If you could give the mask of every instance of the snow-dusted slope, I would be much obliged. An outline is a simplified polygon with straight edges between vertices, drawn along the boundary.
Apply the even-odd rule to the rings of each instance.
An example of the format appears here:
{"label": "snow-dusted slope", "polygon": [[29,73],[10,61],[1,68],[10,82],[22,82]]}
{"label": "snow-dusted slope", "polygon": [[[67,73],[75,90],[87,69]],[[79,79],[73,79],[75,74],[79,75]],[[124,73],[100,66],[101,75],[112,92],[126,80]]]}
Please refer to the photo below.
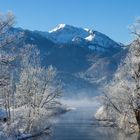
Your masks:
{"label": "snow-dusted slope", "polygon": [[65,24],[60,24],[53,29],[48,32],[51,33],[52,33],[60,30],[65,28],[67,25]]}
{"label": "snow-dusted slope", "polygon": [[76,37],[80,37],[84,38],[88,36],[89,34],[85,29],[74,27],[70,25],[63,24],[59,24],[59,25],[55,27],[55,28],[50,31],[49,32],[48,38],[55,42],[56,43],[66,43],[70,42]]}
{"label": "snow-dusted slope", "polygon": [[114,47],[115,48],[120,47],[120,44],[117,43],[105,35],[97,31],[95,31],[87,37],[85,39],[90,42],[94,43],[92,44],[97,44],[103,47],[107,48]]}
{"label": "snow-dusted slope", "polygon": [[105,49],[116,48],[120,48],[121,45],[118,43],[114,41],[107,36],[97,31],[95,31],[91,29],[84,28],[80,28],[69,25],[63,24],[59,24],[53,29],[46,33],[42,33],[42,32],[39,34],[43,35],[55,43],[61,44],[72,43],[81,44],[81,43],[88,47],[89,49],[96,50],[105,51]]}
{"label": "snow-dusted slope", "polygon": [[[120,52],[124,52],[124,49],[120,49],[116,49],[119,44],[112,40],[108,37],[96,31],[74,27],[69,25],[62,24],[58,26],[54,29],[48,32],[32,31],[27,30],[23,30],[24,32],[24,42],[27,44],[33,44],[37,46],[40,51],[41,63],[45,68],[51,65],[57,69],[59,74],[58,73],[58,78],[64,83],[64,87],[65,93],[71,97],[72,93],[75,96],[77,93],[77,97],[82,94],[83,95],[87,94],[91,96],[100,93],[97,92],[100,87],[102,83],[105,83],[111,79],[119,64],[122,58],[122,57],[126,55]],[[98,51],[91,51],[95,49]],[[19,30],[15,29],[17,31]],[[59,41],[59,43],[56,42]]]}

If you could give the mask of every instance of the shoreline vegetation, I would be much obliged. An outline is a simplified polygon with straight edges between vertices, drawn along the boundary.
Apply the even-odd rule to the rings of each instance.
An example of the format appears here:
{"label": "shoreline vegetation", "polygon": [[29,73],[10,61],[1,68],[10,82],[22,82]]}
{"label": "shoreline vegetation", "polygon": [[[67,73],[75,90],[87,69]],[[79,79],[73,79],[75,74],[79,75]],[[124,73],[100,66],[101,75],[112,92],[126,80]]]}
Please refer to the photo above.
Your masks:
{"label": "shoreline vegetation", "polygon": [[131,27],[132,34],[136,35],[135,36],[135,40],[129,46],[127,55],[118,68],[118,69],[115,74],[113,79],[106,85],[104,86],[103,90],[102,105],[97,111],[95,115],[95,117],[99,120],[104,120],[113,121],[117,126],[117,127],[121,129],[126,133],[130,134],[135,133],[139,133],[140,131],[140,19],[137,19],[136,23],[133,25]]}
{"label": "shoreline vegetation", "polygon": [[50,122],[49,121],[50,117],[66,112],[67,109],[60,103],[59,98],[61,97],[62,89],[61,81],[56,79],[57,74],[57,70],[51,66],[44,68],[41,64],[39,55],[41,54],[35,45],[29,44],[24,43],[24,33],[14,32],[12,29],[15,24],[15,16],[10,12],[6,14],[0,15],[0,72],[1,70],[0,77],[0,107],[3,111],[0,112],[1,119],[0,120],[1,125],[0,126],[0,139],[26,139],[30,137],[34,137],[41,134],[45,131],[49,129]]}

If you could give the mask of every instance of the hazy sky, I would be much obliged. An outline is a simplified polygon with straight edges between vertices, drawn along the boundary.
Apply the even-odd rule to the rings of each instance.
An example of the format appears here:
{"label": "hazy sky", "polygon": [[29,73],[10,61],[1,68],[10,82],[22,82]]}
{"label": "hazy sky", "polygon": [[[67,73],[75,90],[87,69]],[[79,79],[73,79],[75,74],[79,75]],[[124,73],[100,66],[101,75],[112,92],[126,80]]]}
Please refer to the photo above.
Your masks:
{"label": "hazy sky", "polygon": [[46,31],[51,29],[55,26],[60,23],[64,23],[80,27],[92,28],[106,34],[107,35],[113,39],[119,42],[127,43],[131,41],[132,36],[129,34],[128,25],[131,25],[134,21],[136,17],[140,16],[140,0],[0,0],[0,11],[6,13],[8,10],[13,11],[17,18],[17,25],[15,26],[19,26],[23,28],[34,30],[39,30]]}

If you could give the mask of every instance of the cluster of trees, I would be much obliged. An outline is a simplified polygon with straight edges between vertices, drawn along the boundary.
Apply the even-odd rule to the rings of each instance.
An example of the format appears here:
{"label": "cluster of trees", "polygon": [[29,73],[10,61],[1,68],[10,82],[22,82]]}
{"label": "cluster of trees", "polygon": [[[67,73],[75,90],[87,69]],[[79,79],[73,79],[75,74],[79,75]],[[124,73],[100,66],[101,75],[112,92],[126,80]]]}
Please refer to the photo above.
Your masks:
{"label": "cluster of trees", "polygon": [[[5,122],[0,122],[0,129],[1,139],[7,135],[7,137],[17,137],[23,134],[33,134],[44,130],[48,127],[47,122],[49,117],[53,112],[53,110],[61,103],[57,100],[60,97],[62,88],[60,82],[56,80],[57,71],[51,66],[47,68],[41,66],[40,61],[40,56],[39,58],[40,53],[36,46],[32,45],[25,45],[22,47],[16,47],[22,40],[24,34],[20,33],[12,32],[11,30],[15,23],[15,16],[11,13],[4,15],[0,14],[0,108],[5,110],[6,115]],[[21,48],[20,50],[16,51],[17,48]]]}
{"label": "cluster of trees", "polygon": [[95,115],[100,119],[100,115],[104,115],[105,118],[101,118],[103,119],[107,119],[111,120],[115,122],[119,128],[123,129],[125,132],[129,133],[136,132],[140,132],[140,20],[138,19],[136,23],[130,28],[132,28],[132,32],[135,36],[136,37],[135,41],[131,44],[129,50],[125,59],[120,65],[113,79],[109,84],[105,86],[104,91],[104,95],[103,100],[104,106],[98,110],[97,114]]}

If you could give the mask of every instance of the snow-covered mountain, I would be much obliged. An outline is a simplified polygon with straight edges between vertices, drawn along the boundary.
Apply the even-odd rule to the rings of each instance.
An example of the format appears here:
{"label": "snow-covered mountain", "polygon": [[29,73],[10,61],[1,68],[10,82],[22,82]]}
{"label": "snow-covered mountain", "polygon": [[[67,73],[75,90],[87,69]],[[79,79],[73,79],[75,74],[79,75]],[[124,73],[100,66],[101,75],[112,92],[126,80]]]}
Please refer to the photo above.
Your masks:
{"label": "snow-covered mountain", "polygon": [[52,65],[57,68],[58,72],[58,78],[61,79],[64,84],[65,90],[67,95],[70,94],[74,94],[74,96],[77,94],[86,94],[95,95],[98,90],[102,83],[111,79],[119,64],[122,58],[125,57],[125,51],[120,44],[114,41],[107,36],[99,32],[88,29],[79,28],[65,24],[61,24],[52,30],[47,32],[38,31],[34,31],[19,29],[25,31],[24,42],[26,43],[33,44],[37,46],[41,53],[41,61],[44,66]]}
{"label": "snow-covered mountain", "polygon": [[97,31],[95,31],[91,29],[75,27],[70,25],[64,24],[59,24],[53,29],[47,32],[43,32],[35,31],[55,43],[60,44],[77,44],[83,46],[83,45],[94,51],[94,50],[104,52],[108,51],[108,49],[111,49],[111,52],[113,48],[113,50],[120,49],[120,44],[114,41],[107,36]]}
{"label": "snow-covered mountain", "polygon": [[50,39],[56,43],[66,43],[70,42],[76,37],[86,38],[89,34],[89,32],[84,29],[76,27],[69,25],[64,24],[60,24],[58,25],[53,29],[50,31],[49,32],[48,36]]}
{"label": "snow-covered mountain", "polygon": [[[55,28],[51,30],[47,33],[45,34],[44,32],[44,36],[45,36],[51,40],[56,43],[67,43],[77,41],[77,38],[81,38],[88,42],[92,43],[93,44],[97,44],[103,47],[119,47],[120,45],[105,35],[97,31],[95,31],[91,29],[75,27],[70,25],[64,24],[60,24],[55,27]],[[43,33],[42,34],[43,36]]]}

